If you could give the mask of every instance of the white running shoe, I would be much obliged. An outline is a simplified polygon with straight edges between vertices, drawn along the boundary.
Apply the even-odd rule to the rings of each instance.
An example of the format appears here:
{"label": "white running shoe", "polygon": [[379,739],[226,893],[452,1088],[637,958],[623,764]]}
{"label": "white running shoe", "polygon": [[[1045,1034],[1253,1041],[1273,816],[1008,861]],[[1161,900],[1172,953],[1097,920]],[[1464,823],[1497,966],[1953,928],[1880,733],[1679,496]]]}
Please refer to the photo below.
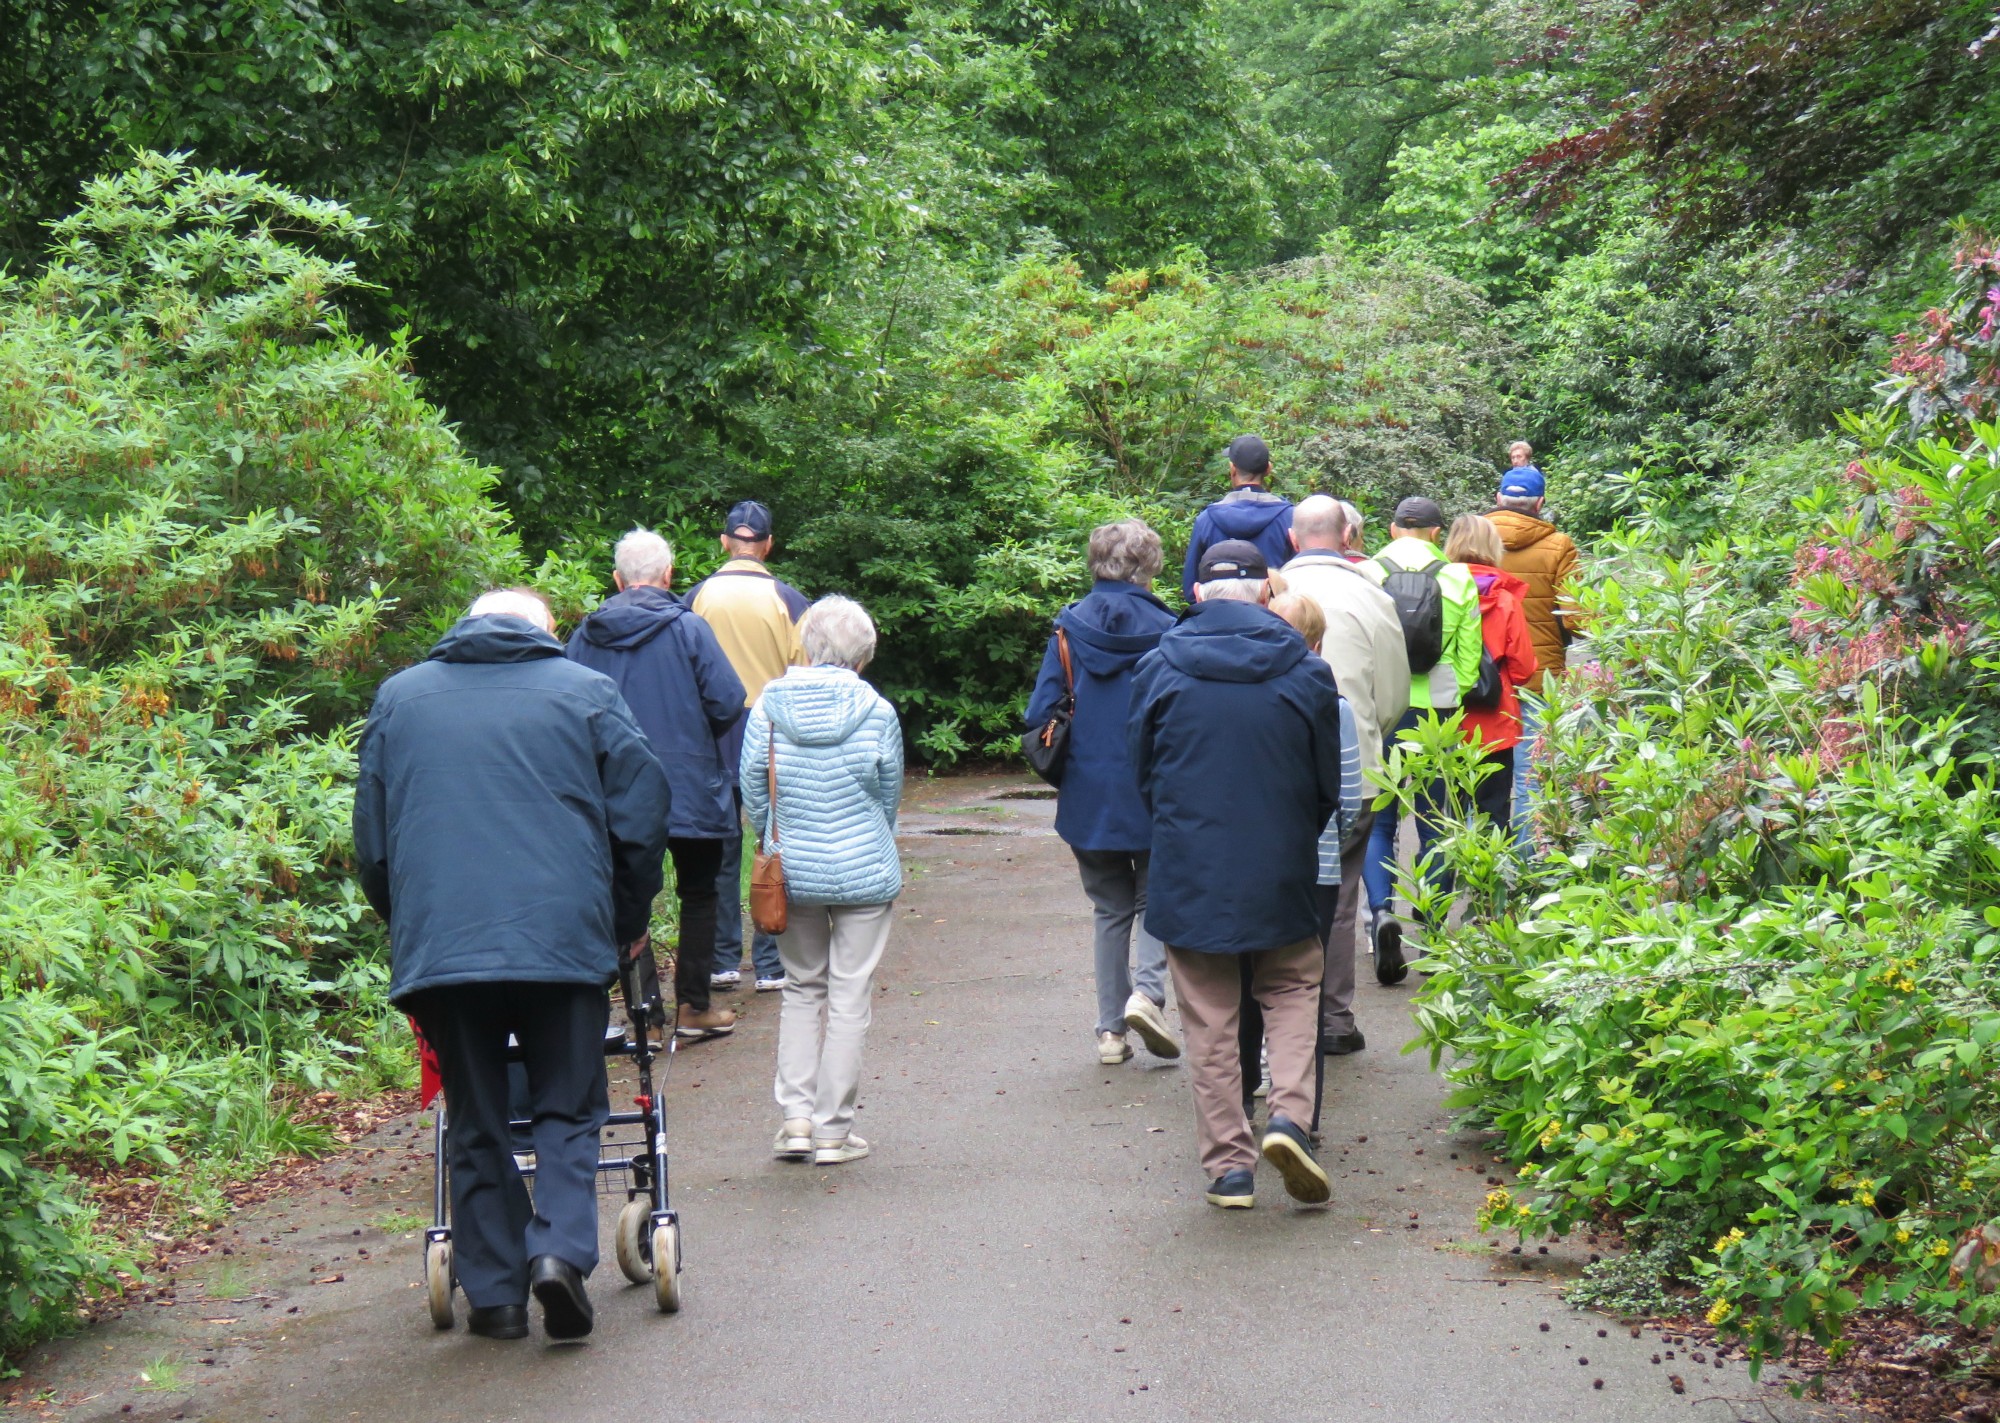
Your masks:
{"label": "white running shoe", "polygon": [[862,1159],[870,1155],[870,1147],[867,1141],[851,1132],[846,1138],[836,1141],[821,1141],[814,1143],[813,1159],[815,1165],[831,1165],[844,1164]]}
{"label": "white running shoe", "polygon": [[755,991],[761,993],[779,991],[785,986],[786,979],[783,975],[775,977],[758,977],[755,981]]}
{"label": "white running shoe", "polygon": [[1124,1010],[1128,1028],[1137,1033],[1149,1052],[1162,1059],[1175,1059],[1181,1055],[1182,1046],[1170,1029],[1162,1008],[1142,993],[1134,992],[1129,998]]}
{"label": "white running shoe", "polygon": [[811,1122],[806,1119],[788,1119],[782,1124],[774,1142],[774,1155],[778,1160],[805,1162],[814,1155],[814,1144],[811,1138]]}
{"label": "white running shoe", "polygon": [[1132,1049],[1122,1034],[1108,1031],[1104,1031],[1097,1034],[1097,1042],[1100,1063],[1104,1065],[1115,1065],[1125,1062],[1133,1056]]}
{"label": "white running shoe", "polygon": [[1261,1099],[1268,1098],[1272,1084],[1269,1062],[1268,1044],[1260,1050],[1260,1082],[1253,1094],[1254,1098]]}
{"label": "white running shoe", "polygon": [[741,973],[737,970],[731,970],[720,972],[711,972],[710,981],[712,990],[732,990],[738,988],[741,982]]}

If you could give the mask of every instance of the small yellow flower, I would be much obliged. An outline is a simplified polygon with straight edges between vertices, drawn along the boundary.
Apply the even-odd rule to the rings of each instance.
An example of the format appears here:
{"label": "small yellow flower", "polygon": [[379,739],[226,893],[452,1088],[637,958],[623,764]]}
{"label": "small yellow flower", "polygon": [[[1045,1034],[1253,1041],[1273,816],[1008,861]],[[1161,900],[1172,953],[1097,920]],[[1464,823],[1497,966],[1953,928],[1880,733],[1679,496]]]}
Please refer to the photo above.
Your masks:
{"label": "small yellow flower", "polygon": [[1511,1194],[1504,1186],[1489,1191],[1485,1199],[1486,1208],[1491,1211],[1502,1211],[1512,1204]]}
{"label": "small yellow flower", "polygon": [[1714,1247],[1714,1253],[1720,1255],[1724,1253],[1733,1245],[1740,1243],[1745,1238],[1744,1233],[1740,1228],[1732,1228],[1727,1234],[1719,1238]]}
{"label": "small yellow flower", "polygon": [[1864,1189],[1856,1192],[1856,1200],[1864,1206],[1871,1207],[1875,1205],[1876,1197],[1872,1191]]}
{"label": "small yellow flower", "polygon": [[1964,1191],[1970,1191],[1974,1184],[1969,1176],[1961,1176],[1955,1183],[1957,1189]]}
{"label": "small yellow flower", "polygon": [[1539,1138],[1539,1146],[1545,1150],[1549,1148],[1559,1139],[1561,1134],[1559,1126],[1556,1122],[1551,1121]]}
{"label": "small yellow flower", "polygon": [[1929,1252],[1933,1257],[1942,1258],[1949,1256],[1952,1252],[1951,1244],[1945,1240],[1935,1240],[1929,1248]]}
{"label": "small yellow flower", "polygon": [[1899,1228],[1895,1233],[1895,1239],[1898,1244],[1907,1243],[1912,1237],[1912,1232],[1906,1228]]}
{"label": "small yellow flower", "polygon": [[1525,1204],[1516,1207],[1516,1215],[1524,1220],[1532,1215],[1531,1207]]}
{"label": "small yellow flower", "polygon": [[1836,1093],[1842,1092],[1846,1089],[1847,1083],[1841,1079],[1836,1079],[1829,1084],[1829,1091]]}
{"label": "small yellow flower", "polygon": [[1723,1300],[1717,1300],[1706,1313],[1706,1320],[1712,1326],[1719,1326],[1731,1317],[1735,1311],[1733,1306],[1730,1302]]}

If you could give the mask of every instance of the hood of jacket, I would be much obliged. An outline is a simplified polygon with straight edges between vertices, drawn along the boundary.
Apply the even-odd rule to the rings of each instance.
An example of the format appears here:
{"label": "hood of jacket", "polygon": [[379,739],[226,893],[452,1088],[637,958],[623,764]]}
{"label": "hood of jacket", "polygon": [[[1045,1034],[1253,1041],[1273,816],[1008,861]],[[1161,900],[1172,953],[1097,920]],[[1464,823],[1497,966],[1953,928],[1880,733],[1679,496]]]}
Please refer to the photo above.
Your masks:
{"label": "hood of jacket", "polygon": [[1164,630],[1172,624],[1174,616],[1164,603],[1148,591],[1130,583],[1101,580],[1095,583],[1091,595],[1063,609],[1056,621],[1066,634],[1074,664],[1095,676],[1112,677],[1131,669],[1140,657],[1157,646]]}
{"label": "hood of jacket", "polygon": [[511,615],[479,615],[460,619],[431,649],[428,659],[451,663],[502,663],[523,662],[564,655],[563,646],[554,636],[522,618]]}
{"label": "hood of jacket", "polygon": [[1492,512],[1487,516],[1500,534],[1504,547],[1511,552],[1531,547],[1557,530],[1552,523],[1515,510],[1501,509]]}
{"label": "hood of jacket", "polygon": [[577,632],[592,645],[621,651],[630,651],[647,643],[687,611],[681,600],[668,590],[647,586],[626,589],[610,597],[584,619]]}
{"label": "hood of jacket", "polygon": [[1220,539],[1241,539],[1254,542],[1292,507],[1286,499],[1264,491],[1245,488],[1234,491],[1223,499],[1209,506],[1207,512]]}
{"label": "hood of jacket", "polygon": [[1304,640],[1287,622],[1257,605],[1230,600],[1197,603],[1160,639],[1160,654],[1172,666],[1188,676],[1207,681],[1250,683],[1269,681],[1289,671],[1309,654]]}
{"label": "hood of jacket", "polygon": [[767,716],[783,736],[796,744],[808,746],[838,745],[852,735],[868,717],[877,701],[876,691],[852,670],[827,666],[806,668],[794,667],[766,686],[761,699]]}
{"label": "hood of jacket", "polygon": [[1482,598],[1484,598],[1495,589],[1513,594],[1524,601],[1529,591],[1527,583],[1520,577],[1510,572],[1482,564],[1468,564],[1467,567]]}

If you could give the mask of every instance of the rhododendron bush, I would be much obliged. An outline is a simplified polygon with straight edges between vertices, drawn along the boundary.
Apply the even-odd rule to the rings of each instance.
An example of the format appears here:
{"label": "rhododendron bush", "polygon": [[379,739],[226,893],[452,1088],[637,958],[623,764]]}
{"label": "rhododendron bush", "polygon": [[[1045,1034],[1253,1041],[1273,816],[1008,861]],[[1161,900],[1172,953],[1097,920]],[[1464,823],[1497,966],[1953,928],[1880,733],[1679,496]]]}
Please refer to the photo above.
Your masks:
{"label": "rhododendron bush", "polygon": [[[1770,471],[1657,506],[1594,551],[1588,651],[1551,692],[1532,864],[1522,865],[1501,832],[1463,824],[1441,843],[1465,922],[1432,939],[1420,1009],[1422,1037],[1459,1085],[1455,1103],[1504,1135],[1520,1178],[1488,1199],[1487,1223],[1537,1237],[1616,1218],[1645,1240],[1678,1242],[1647,1258],[1704,1299],[1708,1319],[1766,1354],[1805,1334],[1840,1352],[1843,1321],[1858,1308],[1902,1304],[1990,1339],[2000,1306],[1980,1242],[2000,1235],[2000,994],[2000,567],[2000,426],[1994,416],[1992,248],[1974,241],[1962,256],[1965,299],[1901,345],[1881,409],[1848,416],[1842,449],[1827,441],[1822,476],[1779,499]],[[1467,798],[1473,761],[1444,734],[1403,746],[1402,760],[1446,773]],[[1628,1265],[1604,1265],[1579,1293],[1633,1304]],[[1446,893],[1417,891],[1418,907],[1442,919]]]}

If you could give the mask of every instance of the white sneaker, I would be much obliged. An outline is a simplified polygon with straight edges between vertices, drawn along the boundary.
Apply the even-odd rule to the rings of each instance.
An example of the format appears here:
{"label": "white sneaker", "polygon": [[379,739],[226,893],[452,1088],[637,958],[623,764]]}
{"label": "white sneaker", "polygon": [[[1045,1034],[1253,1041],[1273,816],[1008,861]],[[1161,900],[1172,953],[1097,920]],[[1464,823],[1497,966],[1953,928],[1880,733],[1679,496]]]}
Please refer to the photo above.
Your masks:
{"label": "white sneaker", "polygon": [[1097,1034],[1098,1051],[1100,1063],[1104,1065],[1115,1065],[1129,1060],[1132,1056],[1132,1049],[1122,1034],[1108,1031],[1104,1031]]}
{"label": "white sneaker", "polygon": [[717,990],[730,990],[738,988],[741,982],[741,973],[737,969],[721,972],[712,972],[710,978],[711,988]]}
{"label": "white sneaker", "polygon": [[1149,1052],[1162,1059],[1175,1059],[1181,1055],[1182,1046],[1169,1027],[1162,1008],[1142,993],[1134,992],[1129,998],[1124,1010],[1128,1028],[1137,1033]]}
{"label": "white sneaker", "polygon": [[829,1165],[842,1164],[862,1159],[870,1155],[870,1146],[865,1140],[851,1132],[846,1138],[838,1141],[822,1141],[814,1143],[813,1158],[815,1165]]}
{"label": "white sneaker", "polygon": [[786,979],[783,975],[775,977],[758,977],[755,981],[755,991],[760,993],[777,991],[782,990],[786,983]]}
{"label": "white sneaker", "polygon": [[1260,1099],[1268,1098],[1272,1084],[1268,1053],[1268,1044],[1260,1050],[1260,1082],[1252,1097]]}
{"label": "white sneaker", "polygon": [[814,1155],[814,1144],[811,1138],[811,1122],[806,1119],[788,1119],[782,1124],[774,1142],[774,1155],[780,1160],[804,1162]]}

